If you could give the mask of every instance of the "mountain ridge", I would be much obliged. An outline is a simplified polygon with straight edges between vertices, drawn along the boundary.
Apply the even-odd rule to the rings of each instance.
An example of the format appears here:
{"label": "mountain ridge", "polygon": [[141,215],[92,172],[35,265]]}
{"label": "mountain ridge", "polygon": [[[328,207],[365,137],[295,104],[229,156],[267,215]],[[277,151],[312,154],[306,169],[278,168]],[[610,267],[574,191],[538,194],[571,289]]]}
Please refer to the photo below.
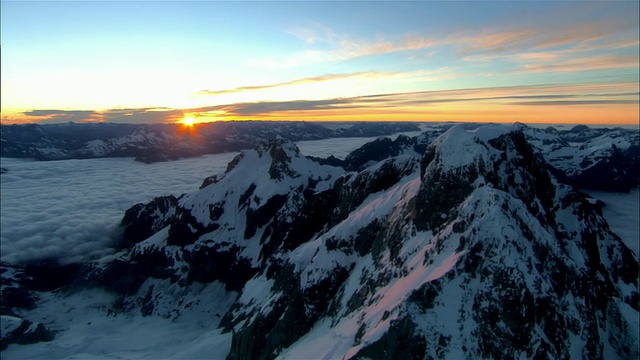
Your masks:
{"label": "mountain ridge", "polygon": [[230,152],[253,148],[263,141],[280,137],[293,141],[326,139],[333,137],[372,137],[392,134],[397,132],[420,131],[419,127],[411,123],[364,123],[333,129],[309,122],[245,121],[241,122],[225,122],[203,123],[190,127],[179,124],[144,124],[88,123],[5,125],[0,125],[0,157],[32,158],[39,160],[56,160],[110,157],[134,157],[139,161],[148,163],[216,153]]}

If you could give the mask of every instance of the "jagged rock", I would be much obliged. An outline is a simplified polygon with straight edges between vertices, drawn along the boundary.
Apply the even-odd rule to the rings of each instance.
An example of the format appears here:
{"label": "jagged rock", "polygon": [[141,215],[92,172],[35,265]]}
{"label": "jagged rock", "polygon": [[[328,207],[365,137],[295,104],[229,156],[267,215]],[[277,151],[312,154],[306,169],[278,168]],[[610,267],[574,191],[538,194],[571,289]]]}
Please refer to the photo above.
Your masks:
{"label": "jagged rock", "polygon": [[[11,344],[29,344],[44,341],[51,341],[55,336],[54,332],[46,328],[43,324],[25,319],[17,314],[22,311],[34,309],[36,305],[37,297],[34,290],[37,288],[44,288],[40,285],[43,279],[38,279],[38,273],[32,271],[31,274],[23,268],[3,263],[0,266],[0,282],[2,289],[0,296],[0,351],[5,349]],[[48,287],[57,286],[55,285],[49,285]]]}
{"label": "jagged rock", "polygon": [[40,342],[45,342],[53,340],[55,336],[54,332],[48,329],[42,323],[32,323],[31,321],[7,315],[0,315],[0,321],[2,329],[0,340],[0,350],[4,350],[11,344],[30,344]]}
{"label": "jagged rock", "polygon": [[388,158],[399,155],[408,149],[413,148],[417,143],[417,138],[412,138],[403,135],[394,140],[387,138],[380,138],[374,141],[368,143],[350,153],[344,160],[345,166],[348,170],[360,170],[371,164],[388,159]]}
{"label": "jagged rock", "polygon": [[[158,198],[147,204],[138,204],[127,211],[122,221],[124,231],[122,244],[129,244],[122,257],[94,271],[90,276],[95,281],[128,296],[135,294],[148,277],[186,285],[194,282],[206,282],[221,281],[229,291],[239,291],[247,281],[257,273],[276,251],[285,248],[294,248],[309,239],[325,225],[322,209],[333,206],[335,199],[331,185],[344,171],[339,168],[323,166],[304,157],[292,143],[277,139],[263,144],[253,151],[245,151],[231,162],[225,173],[217,176],[197,192],[176,198],[171,196]],[[152,305],[144,313],[150,313]]]}
{"label": "jagged rock", "polygon": [[36,297],[28,286],[33,280],[22,268],[4,263],[0,264],[0,284],[2,288],[0,295],[0,314],[7,315],[5,314],[14,315],[14,309],[31,309],[35,307]]}
{"label": "jagged rock", "polygon": [[118,248],[127,248],[134,244],[146,239],[166,226],[176,215],[177,199],[172,195],[160,197],[153,199],[149,204],[136,204],[125,212],[120,224],[123,228],[123,233]]}

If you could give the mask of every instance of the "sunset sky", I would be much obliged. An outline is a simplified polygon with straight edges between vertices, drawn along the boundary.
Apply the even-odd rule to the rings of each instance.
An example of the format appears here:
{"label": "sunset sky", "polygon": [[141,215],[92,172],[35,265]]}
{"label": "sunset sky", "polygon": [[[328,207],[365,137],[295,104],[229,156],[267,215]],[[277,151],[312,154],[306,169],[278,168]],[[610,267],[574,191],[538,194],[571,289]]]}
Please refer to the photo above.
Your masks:
{"label": "sunset sky", "polygon": [[111,122],[143,123],[176,122],[189,115],[199,121],[262,119],[319,121],[348,120],[487,121],[500,122],[610,124],[638,124],[639,1],[413,1],[409,2],[273,1],[245,2],[202,1],[190,2],[156,1],[2,1],[1,64],[1,91],[2,123]]}

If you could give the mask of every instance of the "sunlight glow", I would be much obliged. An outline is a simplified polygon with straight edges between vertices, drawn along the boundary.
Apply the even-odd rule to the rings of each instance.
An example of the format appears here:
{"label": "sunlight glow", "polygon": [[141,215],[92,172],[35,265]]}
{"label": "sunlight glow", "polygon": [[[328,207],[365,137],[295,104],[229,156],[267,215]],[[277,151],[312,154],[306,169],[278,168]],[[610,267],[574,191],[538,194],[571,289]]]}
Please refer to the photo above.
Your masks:
{"label": "sunlight glow", "polygon": [[186,116],[179,122],[184,125],[190,127],[194,126],[195,125],[197,121],[195,117],[191,116]]}

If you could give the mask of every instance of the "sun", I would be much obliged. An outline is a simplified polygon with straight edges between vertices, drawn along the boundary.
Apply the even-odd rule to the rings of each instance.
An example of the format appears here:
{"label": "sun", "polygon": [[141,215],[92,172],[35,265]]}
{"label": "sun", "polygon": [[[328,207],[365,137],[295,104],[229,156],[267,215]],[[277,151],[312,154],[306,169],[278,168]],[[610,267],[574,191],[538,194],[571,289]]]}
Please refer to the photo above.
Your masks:
{"label": "sun", "polygon": [[185,116],[180,122],[184,125],[190,127],[194,126],[196,122],[196,119],[192,116]]}

